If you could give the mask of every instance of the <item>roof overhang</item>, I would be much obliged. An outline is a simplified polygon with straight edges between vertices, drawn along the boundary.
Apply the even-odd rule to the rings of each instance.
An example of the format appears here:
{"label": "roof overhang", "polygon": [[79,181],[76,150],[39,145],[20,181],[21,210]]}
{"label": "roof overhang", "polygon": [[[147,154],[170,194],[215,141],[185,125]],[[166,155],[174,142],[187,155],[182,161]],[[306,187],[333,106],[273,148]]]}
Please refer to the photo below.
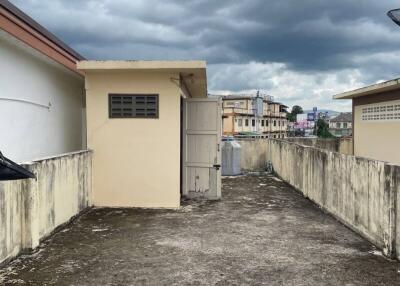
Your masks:
{"label": "roof overhang", "polygon": [[3,30],[17,39],[69,69],[75,72],[80,73],[76,68],[76,62],[85,58],[79,54],[42,26],[7,0],[2,1],[0,1],[0,29]]}
{"label": "roof overhang", "polygon": [[351,99],[364,96],[380,93],[389,91],[398,90],[400,89],[400,79],[393,79],[395,80],[391,80],[384,82],[364,87],[351,91],[346,92],[339,94],[333,96],[333,99]]}
{"label": "roof overhang", "polygon": [[81,61],[77,63],[77,69],[86,72],[99,72],[122,71],[141,71],[179,73],[181,81],[192,97],[207,97],[207,88],[206,65],[206,61]]}

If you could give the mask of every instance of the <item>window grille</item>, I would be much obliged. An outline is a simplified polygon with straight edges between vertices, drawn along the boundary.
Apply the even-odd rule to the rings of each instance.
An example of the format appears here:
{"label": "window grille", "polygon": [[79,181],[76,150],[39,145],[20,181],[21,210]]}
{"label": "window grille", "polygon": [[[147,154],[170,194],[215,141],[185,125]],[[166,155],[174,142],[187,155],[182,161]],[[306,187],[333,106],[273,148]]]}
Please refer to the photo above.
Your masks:
{"label": "window grille", "polygon": [[159,114],[158,106],[159,104],[159,96],[155,94],[148,95],[140,94],[109,94],[109,117],[112,118],[158,118]]}

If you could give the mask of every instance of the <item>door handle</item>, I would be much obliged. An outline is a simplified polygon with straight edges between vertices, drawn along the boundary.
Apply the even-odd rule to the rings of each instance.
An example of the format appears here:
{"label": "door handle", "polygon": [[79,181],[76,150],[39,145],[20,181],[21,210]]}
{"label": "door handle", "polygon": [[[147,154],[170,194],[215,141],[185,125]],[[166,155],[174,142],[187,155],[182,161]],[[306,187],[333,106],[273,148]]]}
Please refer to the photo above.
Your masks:
{"label": "door handle", "polygon": [[217,170],[219,170],[221,166],[220,164],[214,164],[213,167]]}

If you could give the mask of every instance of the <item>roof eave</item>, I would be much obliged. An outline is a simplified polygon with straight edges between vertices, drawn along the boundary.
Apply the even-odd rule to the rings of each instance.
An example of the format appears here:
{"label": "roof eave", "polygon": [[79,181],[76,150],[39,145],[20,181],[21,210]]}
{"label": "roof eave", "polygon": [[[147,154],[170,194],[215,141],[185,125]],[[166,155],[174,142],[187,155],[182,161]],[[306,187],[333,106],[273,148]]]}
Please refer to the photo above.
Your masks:
{"label": "roof eave", "polygon": [[176,71],[195,70],[206,69],[206,61],[199,61],[195,60],[191,61],[149,61],[137,60],[115,61],[111,60],[103,61],[89,61],[86,60],[77,62],[77,67],[79,70],[86,71],[119,70],[178,70]]}
{"label": "roof eave", "polygon": [[[81,61],[77,63],[77,69],[85,73],[94,73],[127,72],[147,72],[176,73],[181,75],[189,92],[192,97],[207,97],[207,86],[206,63],[205,61]],[[184,80],[187,79],[193,78],[195,80]]]}
{"label": "roof eave", "polygon": [[393,80],[392,80],[381,83],[376,84],[350,91],[339,94],[333,96],[333,99],[350,99],[369,95],[374,94],[400,89],[400,79],[395,79]]}
{"label": "roof eave", "polygon": [[67,53],[69,54],[77,60],[85,60],[85,58],[66,44],[60,39],[41,25],[21,10],[17,7],[7,0],[3,0],[5,1],[1,1],[0,6],[7,11],[12,14],[31,28],[52,42]]}

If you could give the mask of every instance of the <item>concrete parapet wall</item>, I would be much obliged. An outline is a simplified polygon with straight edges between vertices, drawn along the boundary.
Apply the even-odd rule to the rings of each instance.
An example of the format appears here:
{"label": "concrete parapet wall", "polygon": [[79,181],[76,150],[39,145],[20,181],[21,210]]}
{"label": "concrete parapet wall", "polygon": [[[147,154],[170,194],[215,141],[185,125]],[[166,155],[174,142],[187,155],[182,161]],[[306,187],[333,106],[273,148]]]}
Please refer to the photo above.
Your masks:
{"label": "concrete parapet wall", "polygon": [[305,146],[281,140],[270,139],[269,142],[271,150],[269,159],[272,163],[275,171],[281,178],[296,188],[311,200],[336,217],[345,224],[366,238],[382,250],[386,256],[400,258],[400,212],[396,209],[400,204],[400,166],[389,164],[384,162],[351,156]]}
{"label": "concrete parapet wall", "polygon": [[[267,139],[255,138],[247,139],[238,140],[241,146],[241,168],[243,172],[250,171],[256,171],[265,170],[266,165],[268,160],[268,152],[271,152],[268,148],[269,141]],[[287,141],[301,145],[313,147],[329,151],[343,153],[341,154],[353,155],[352,144],[352,139],[331,139],[309,138],[295,137],[297,138],[287,138],[283,140]]]}
{"label": "concrete parapet wall", "polygon": [[57,227],[67,222],[86,208],[92,206],[92,155],[91,151],[81,151],[62,155],[32,162],[23,165],[35,174],[38,179],[32,179],[0,182],[0,264],[13,258],[23,251],[33,249],[39,245],[40,240],[51,234]]}
{"label": "concrete parapet wall", "polygon": [[340,141],[339,138],[332,138],[327,139],[319,138],[296,137],[295,137],[291,137],[284,139],[286,140],[297,144],[302,145],[318,148],[334,152],[339,152],[340,145]]}
{"label": "concrete parapet wall", "polygon": [[250,171],[256,171],[265,170],[268,154],[268,140],[264,139],[249,139],[243,140],[238,141],[241,147],[241,168],[243,172]]}
{"label": "concrete parapet wall", "polygon": [[339,149],[338,152],[342,154],[350,155],[354,155],[353,145],[353,141],[352,138],[342,138],[344,139],[340,139],[339,145]]}
{"label": "concrete parapet wall", "polygon": [[284,140],[301,145],[322,149],[334,152],[337,152],[342,154],[353,155],[353,142],[351,138],[326,138],[328,139],[320,138],[316,138],[296,137],[289,137]]}

